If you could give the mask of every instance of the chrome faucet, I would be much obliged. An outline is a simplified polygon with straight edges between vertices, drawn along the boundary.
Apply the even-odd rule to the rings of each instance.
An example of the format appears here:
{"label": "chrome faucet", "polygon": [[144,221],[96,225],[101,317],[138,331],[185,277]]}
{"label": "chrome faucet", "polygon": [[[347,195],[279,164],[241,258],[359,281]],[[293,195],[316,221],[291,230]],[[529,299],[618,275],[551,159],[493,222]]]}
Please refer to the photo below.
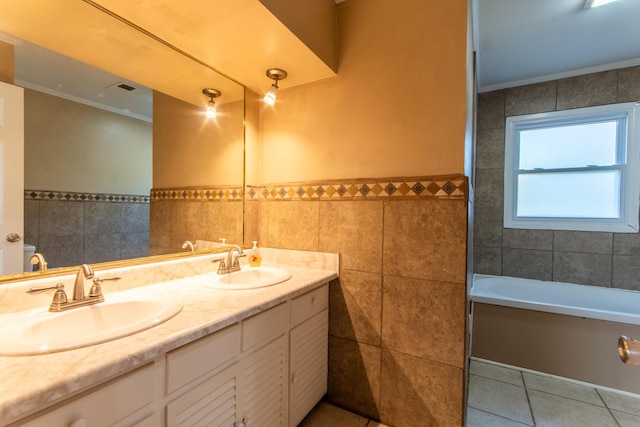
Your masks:
{"label": "chrome faucet", "polygon": [[[95,304],[104,301],[104,297],[102,293],[101,286],[102,282],[106,280],[118,280],[122,278],[115,276],[102,279],[94,276],[94,272],[91,266],[87,264],[83,264],[77,274],[74,285],[73,298],[68,301],[64,288],[64,284],[60,283],[53,286],[39,287],[34,287],[27,291],[27,293],[38,293],[49,290],[55,290],[53,300],[49,307],[49,311],[56,312],[62,311],[78,307]],[[88,296],[85,296],[85,283],[86,279],[93,279],[93,284],[90,289]]]}
{"label": "chrome faucet", "polygon": [[47,263],[42,253],[34,253],[30,258],[30,263],[33,265],[39,265],[39,271],[46,271],[47,269]]}
{"label": "chrome faucet", "polygon": [[[240,246],[236,245],[229,245],[231,246],[228,251],[225,259],[221,259],[219,265],[217,273],[220,274],[225,274],[241,270],[238,258],[239,257],[244,255],[243,250]],[[234,257],[234,252],[238,251],[238,255]]]}

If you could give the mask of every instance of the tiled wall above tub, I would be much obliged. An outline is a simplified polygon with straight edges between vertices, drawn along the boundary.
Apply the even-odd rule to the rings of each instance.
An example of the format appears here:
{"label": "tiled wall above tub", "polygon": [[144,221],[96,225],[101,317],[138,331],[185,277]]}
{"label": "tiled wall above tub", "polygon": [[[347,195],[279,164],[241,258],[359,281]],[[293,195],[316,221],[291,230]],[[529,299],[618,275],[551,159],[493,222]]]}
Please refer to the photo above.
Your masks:
{"label": "tiled wall above tub", "polygon": [[25,243],[36,246],[36,251],[44,255],[51,268],[101,262],[145,256],[149,255],[149,195],[100,194],[34,190],[24,190],[25,203],[24,218]]}
{"label": "tiled wall above tub", "polygon": [[568,231],[503,229],[503,193],[505,117],[640,100],[640,67],[631,67],[542,83],[479,94],[475,196],[474,253],[474,272],[478,273],[567,282],[617,288],[640,290],[640,234]]}

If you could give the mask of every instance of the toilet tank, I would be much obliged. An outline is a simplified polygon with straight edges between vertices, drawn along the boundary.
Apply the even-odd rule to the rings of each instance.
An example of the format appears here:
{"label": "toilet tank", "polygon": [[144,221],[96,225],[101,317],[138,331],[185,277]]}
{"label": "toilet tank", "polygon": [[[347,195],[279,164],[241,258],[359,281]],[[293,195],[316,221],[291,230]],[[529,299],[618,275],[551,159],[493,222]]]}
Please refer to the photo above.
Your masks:
{"label": "toilet tank", "polygon": [[23,271],[26,272],[32,272],[33,270],[33,266],[30,262],[30,259],[33,254],[34,256],[35,250],[35,246],[27,244],[22,245],[24,249],[23,263],[24,263],[23,267]]}

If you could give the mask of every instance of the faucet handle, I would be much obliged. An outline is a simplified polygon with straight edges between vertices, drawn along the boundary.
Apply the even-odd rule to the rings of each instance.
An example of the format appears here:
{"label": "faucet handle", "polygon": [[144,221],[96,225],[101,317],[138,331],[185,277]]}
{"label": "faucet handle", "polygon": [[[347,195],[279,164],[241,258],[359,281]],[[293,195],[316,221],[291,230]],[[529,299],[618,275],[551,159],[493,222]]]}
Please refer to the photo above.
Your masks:
{"label": "faucet handle", "polygon": [[62,305],[68,302],[67,296],[64,290],[64,283],[57,283],[56,285],[43,287],[33,287],[26,292],[31,294],[40,293],[50,290],[55,289],[55,291],[52,302],[50,305],[50,310],[54,311]]}
{"label": "faucet handle", "polygon": [[102,296],[101,285],[103,281],[112,280],[119,280],[122,278],[119,276],[114,276],[105,278],[101,278],[96,276],[93,280],[93,284],[90,289],[89,296],[90,297],[100,297]]}

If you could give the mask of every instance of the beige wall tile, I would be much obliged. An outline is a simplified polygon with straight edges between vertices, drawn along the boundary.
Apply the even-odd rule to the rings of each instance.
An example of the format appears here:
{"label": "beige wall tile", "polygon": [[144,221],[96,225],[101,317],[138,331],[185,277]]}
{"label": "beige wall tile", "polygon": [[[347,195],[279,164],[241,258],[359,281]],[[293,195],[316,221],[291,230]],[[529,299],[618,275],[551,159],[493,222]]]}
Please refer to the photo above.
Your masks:
{"label": "beige wall tile", "polygon": [[557,109],[560,110],[607,104],[616,102],[617,90],[617,70],[589,74],[581,76],[558,80],[558,90]]}
{"label": "beige wall tile", "polygon": [[268,233],[267,240],[269,246],[285,249],[310,250],[318,251],[319,202],[306,201],[302,202],[284,202],[265,202],[269,204],[268,223]]}
{"label": "beige wall tile", "polygon": [[503,90],[496,91],[478,94],[477,126],[478,130],[497,129],[505,129],[505,91]]}
{"label": "beige wall tile", "polygon": [[463,370],[461,369],[398,353],[385,350],[382,353],[382,368],[381,379],[380,420],[384,423],[389,425],[407,427],[428,427],[461,426],[463,421],[462,417],[464,404],[463,394]]}
{"label": "beige wall tile", "polygon": [[509,89],[506,91],[505,110],[505,116],[512,116],[545,112],[554,111],[556,107],[556,97],[557,85],[556,81],[524,86]]}
{"label": "beige wall tile", "polygon": [[331,335],[375,346],[381,346],[382,285],[382,278],[380,274],[350,271],[342,269],[339,280],[332,282],[330,288],[330,322],[329,331]]}
{"label": "beige wall tile", "polygon": [[424,200],[422,201],[385,201],[383,266],[385,274],[455,283],[466,283],[466,257],[467,203],[459,200]]}
{"label": "beige wall tile", "polygon": [[339,253],[341,257],[341,266],[343,270],[354,270],[366,272],[378,273],[382,272],[382,232],[381,227],[383,216],[383,201],[339,201],[320,203],[319,230],[319,251]]}
{"label": "beige wall tile", "polygon": [[378,405],[380,389],[380,348],[357,343],[352,341],[329,336],[329,364],[328,397],[329,402],[345,407],[371,418],[379,419]]}
{"label": "beige wall tile", "polygon": [[618,70],[618,91],[617,102],[634,102],[640,100],[640,65],[635,67],[631,67]]}
{"label": "beige wall tile", "polygon": [[466,301],[466,286],[462,284],[441,283],[395,276],[385,276],[383,291],[383,320],[382,331],[383,347],[392,351],[396,351],[462,368],[464,364],[465,319]]}

